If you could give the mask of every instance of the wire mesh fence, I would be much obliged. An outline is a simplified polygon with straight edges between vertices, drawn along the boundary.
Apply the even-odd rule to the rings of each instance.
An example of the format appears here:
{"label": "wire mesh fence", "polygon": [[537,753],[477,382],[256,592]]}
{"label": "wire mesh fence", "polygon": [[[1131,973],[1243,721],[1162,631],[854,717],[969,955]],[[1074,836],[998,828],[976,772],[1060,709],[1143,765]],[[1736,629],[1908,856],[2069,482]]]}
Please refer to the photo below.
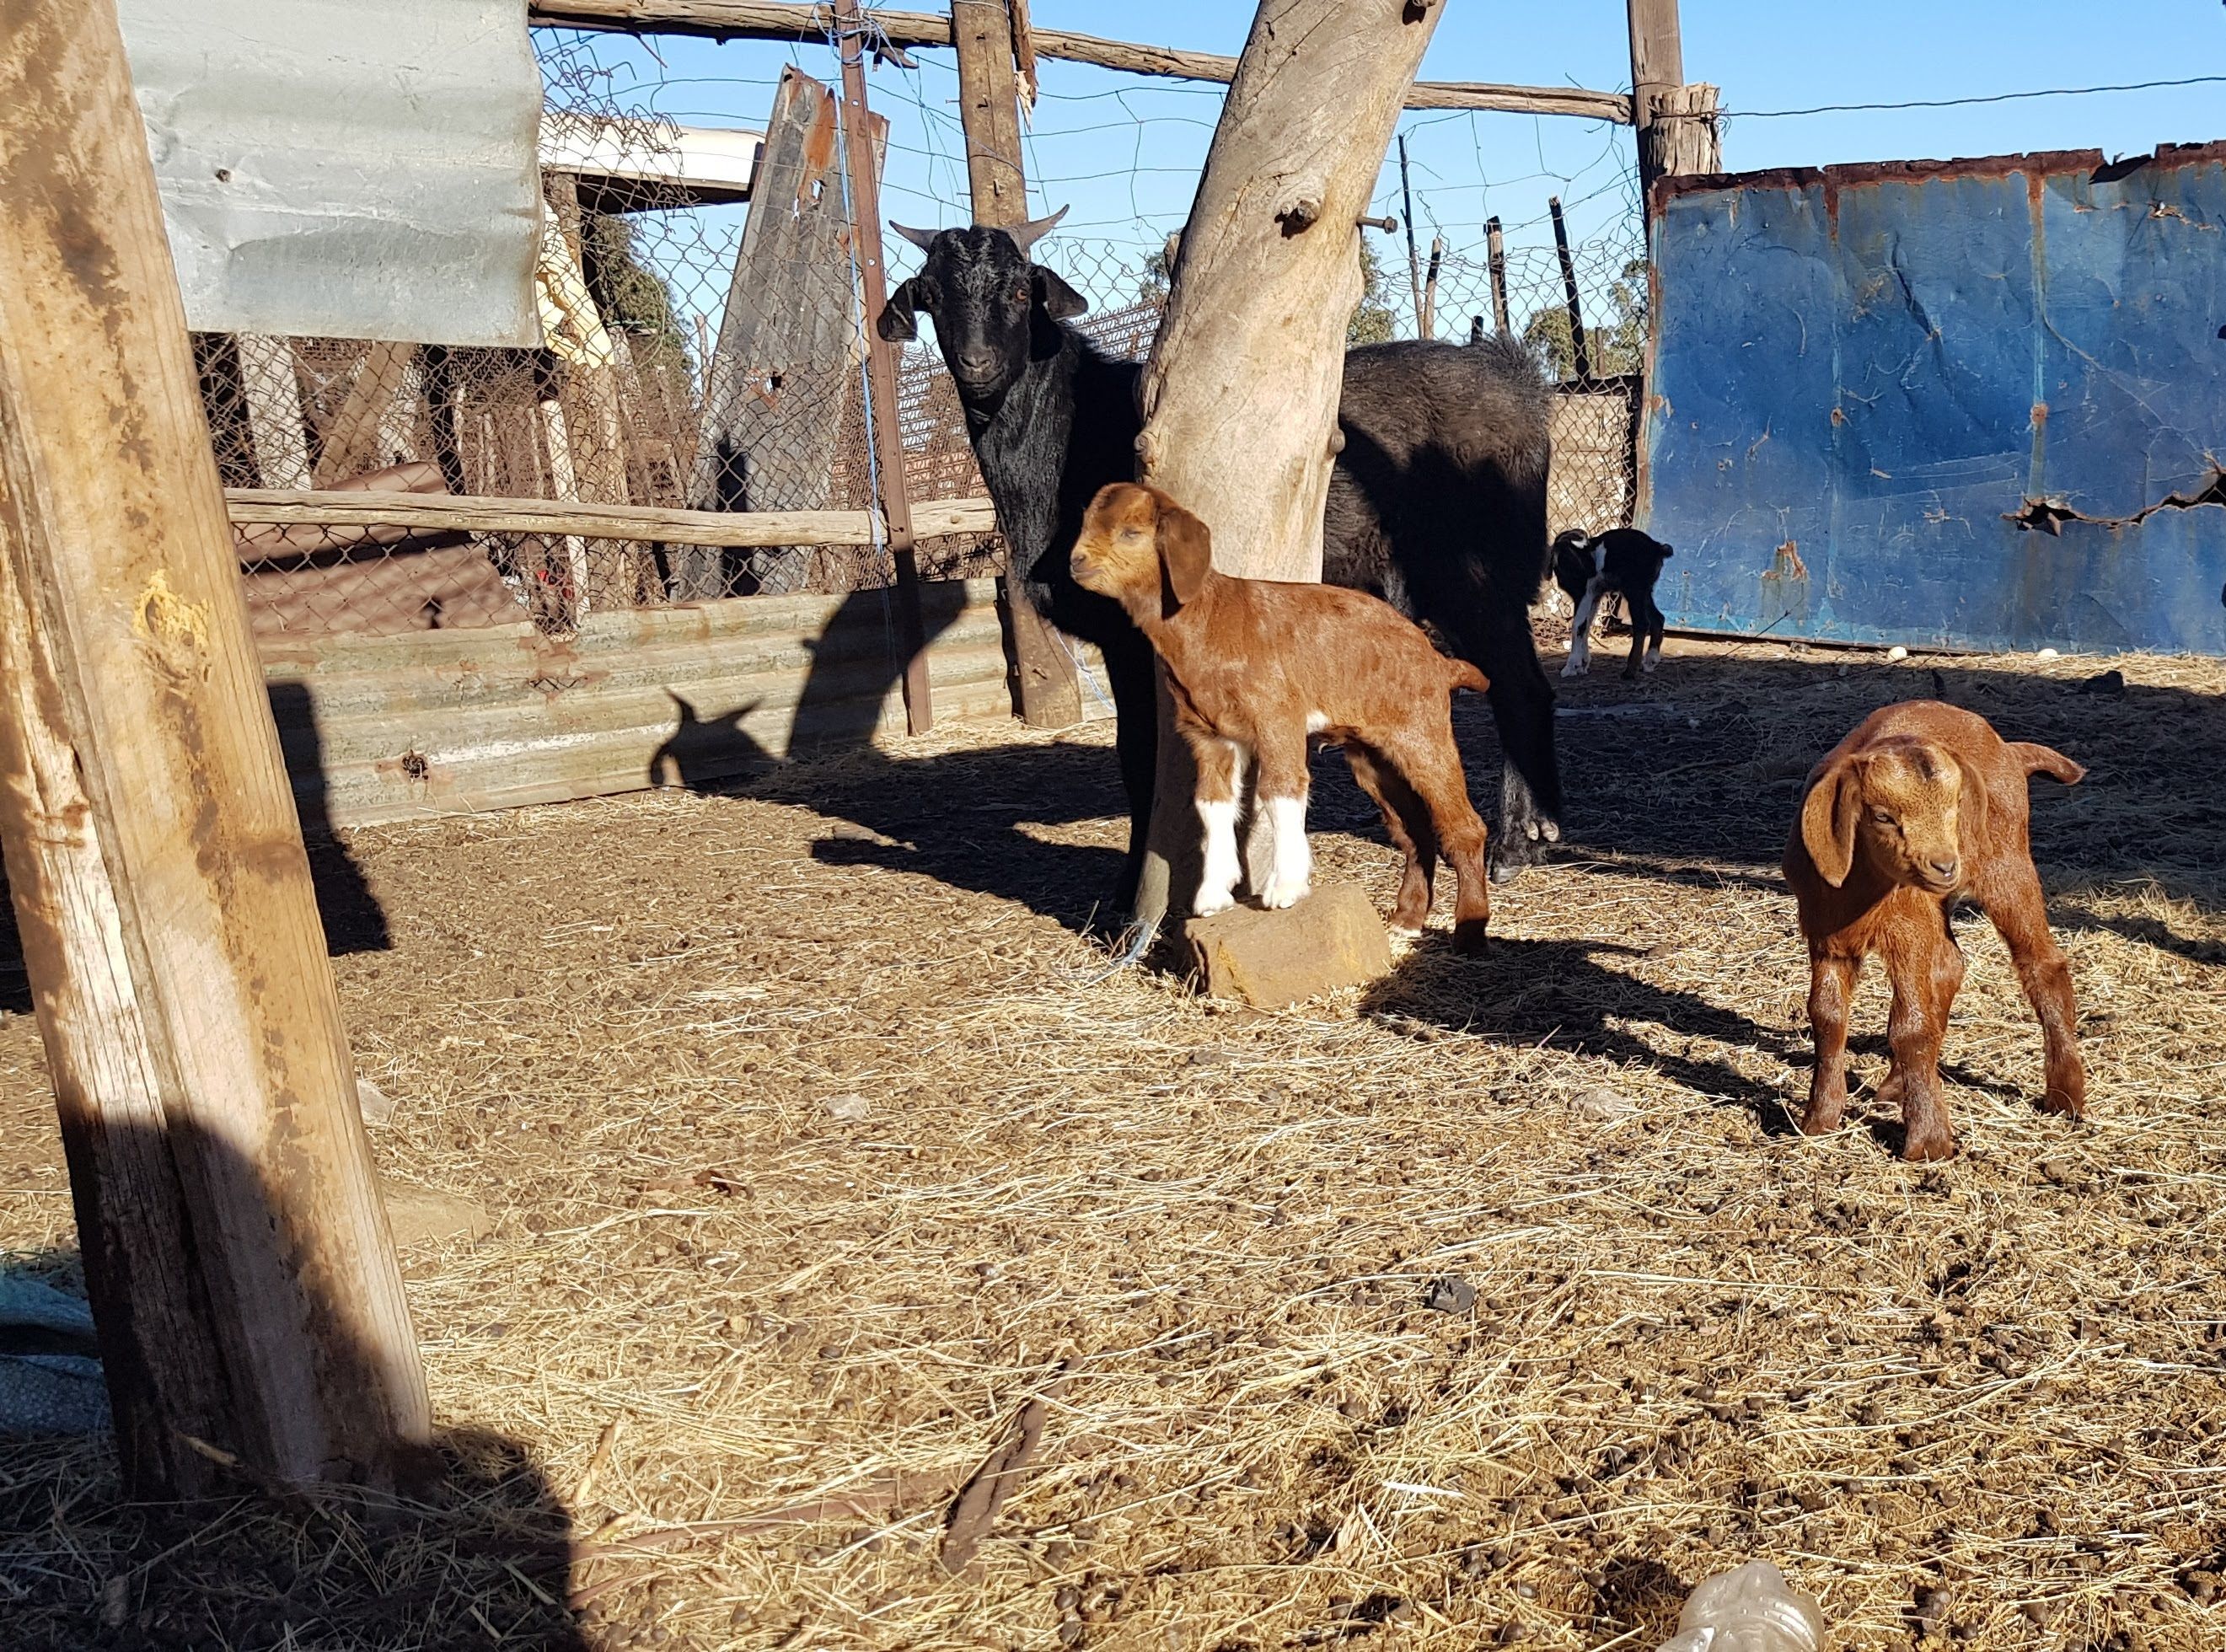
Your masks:
{"label": "wire mesh fence", "polygon": [[[536,286],[547,343],[539,350],[467,349],[380,341],[200,334],[195,346],[219,465],[228,487],[298,492],[356,488],[731,512],[861,512],[854,541],[732,547],[577,535],[379,527],[246,526],[238,531],[251,612],[259,635],[294,639],[529,621],[561,632],[595,613],[760,594],[849,592],[890,584],[896,570],[876,526],[863,315],[832,49],[824,43],[763,48],[737,73],[703,73],[633,35],[543,29],[544,227]],[[1482,217],[1455,214],[1493,201],[1479,166],[1466,179],[1426,145],[1421,226],[1366,232],[1365,293],[1349,331],[1355,342],[1421,335],[1457,341],[1502,326],[1526,339],[1558,385],[1552,525],[1625,522],[1632,504],[1636,374],[1644,350],[1646,282],[1627,133],[1613,135],[1588,168],[1556,175],[1582,225],[1562,258],[1540,213],[1510,221],[1496,257]],[[1109,353],[1140,359],[1148,349],[1167,294],[1167,247],[1209,143],[1223,90],[1044,64],[1028,143],[1037,192],[1083,203],[1034,253],[1091,301],[1080,328]],[[964,144],[948,54],[886,58],[871,79],[869,140],[881,160],[884,216],[930,228],[969,220]],[[983,498],[956,391],[931,345],[901,352],[894,417],[914,502]],[[917,552],[924,577],[972,576],[999,570],[1002,547],[992,532],[924,538]],[[919,254],[891,237],[890,279],[908,274]]]}

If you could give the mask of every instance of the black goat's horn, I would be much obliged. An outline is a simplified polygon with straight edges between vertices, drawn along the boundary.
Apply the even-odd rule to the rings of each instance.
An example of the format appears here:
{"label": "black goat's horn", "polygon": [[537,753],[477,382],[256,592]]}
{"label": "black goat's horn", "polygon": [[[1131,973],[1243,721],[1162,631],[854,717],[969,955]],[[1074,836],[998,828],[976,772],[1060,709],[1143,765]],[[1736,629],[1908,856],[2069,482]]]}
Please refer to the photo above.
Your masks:
{"label": "black goat's horn", "polygon": [[1028,253],[1034,244],[1054,228],[1070,208],[1063,206],[1056,212],[1046,217],[1006,227],[1006,231],[1023,255]]}
{"label": "black goat's horn", "polygon": [[924,251],[931,250],[938,232],[920,230],[903,226],[892,221],[888,226],[903,238]]}

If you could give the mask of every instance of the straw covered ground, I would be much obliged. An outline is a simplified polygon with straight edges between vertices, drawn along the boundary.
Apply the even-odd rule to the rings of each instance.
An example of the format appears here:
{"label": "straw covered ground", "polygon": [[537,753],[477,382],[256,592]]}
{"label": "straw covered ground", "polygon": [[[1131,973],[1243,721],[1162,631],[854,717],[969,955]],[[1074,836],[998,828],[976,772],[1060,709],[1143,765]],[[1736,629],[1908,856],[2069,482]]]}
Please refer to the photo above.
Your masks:
{"label": "straw covered ground", "polygon": [[[404,1252],[450,1475],[403,1509],[122,1509],[99,1443],[0,1450],[0,1641],[29,1646],[1276,1649],[1332,1644],[1651,1649],[1695,1582],[1759,1554],[1821,1599],[1841,1645],[2191,1649],[2226,1644],[2226,1407],[2221,1395],[2226,1040],[2226,667],[2187,660],[1923,659],[1675,641],[1663,672],[1632,689],[1604,668],[1562,693],[1571,841],[1496,900],[1492,950],[1469,962],[1428,936],[1379,987],[1278,1013],[1224,1010],[1158,976],[1114,976],[1081,928],[1112,874],[1120,829],[1107,728],[1043,738],[996,727],[789,769],[736,795],[667,793],[358,834],[325,867],[342,989],[362,1067],[398,1104],[372,1142],[385,1174],[478,1199],[494,1228]],[[1787,1134],[1781,1105],[1805,1085],[1804,963],[1776,864],[1802,773],[1864,712],[1935,690],[2091,766],[2076,790],[2035,782],[2034,838],[2080,998],[2096,1108],[2084,1127],[2038,1114],[2038,1035],[1983,921],[1959,925],[1972,965],[1948,1045],[1962,1158],[1905,1168],[1874,1108],[1829,1140]],[[74,1241],[33,1025],[20,1012],[0,1022],[0,1248],[64,1280]],[[1334,758],[1322,764],[1313,819],[1322,872],[1390,898],[1395,861]],[[957,1487],[1030,1433],[1026,1474],[956,1575],[941,1551]],[[1864,1096],[1883,1072],[1883,992],[1873,973],[1857,1013]],[[1462,734],[1479,778],[1497,757],[1480,705],[1464,704]]]}

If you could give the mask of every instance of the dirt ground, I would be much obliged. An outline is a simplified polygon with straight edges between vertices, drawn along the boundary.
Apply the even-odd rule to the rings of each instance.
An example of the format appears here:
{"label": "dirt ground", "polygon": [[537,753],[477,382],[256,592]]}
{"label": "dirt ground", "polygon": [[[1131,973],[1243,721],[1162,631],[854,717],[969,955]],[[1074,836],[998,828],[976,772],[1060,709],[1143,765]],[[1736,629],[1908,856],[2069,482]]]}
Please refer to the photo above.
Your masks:
{"label": "dirt ground", "polygon": [[[1821,1599],[1841,1645],[2191,1649],[2226,1645],[2226,1329],[2218,1304],[2226,1058],[2226,664],[2176,659],[1912,658],[1673,640],[1659,676],[1561,684],[1570,840],[1495,900],[1493,946],[1476,961],[1427,936],[1381,985],[1282,1013],[1234,1012],[1107,963],[1082,929],[1114,874],[1121,823],[1106,727],[1049,738],[998,726],[789,769],[734,795],[672,792],[358,833],[321,869],[359,1064],[398,1104],[372,1143],[386,1175],[480,1200],[493,1231],[409,1247],[403,1260],[452,1473],[424,1502],[369,1517],[343,1504],[125,1509],[98,1442],[0,1447],[0,1642],[10,1647],[1140,1648],[1654,1647],[1692,1584],[1758,1554]],[[1972,965],[1948,1044],[1960,1159],[1907,1168],[1867,1096],[1883,1071],[1884,991],[1873,972],[1859,1004],[1854,1127],[1821,1141],[1788,1134],[1782,1104],[1805,1087],[1804,963],[1776,863],[1806,766],[1873,707],[1937,692],[2090,766],[2078,788],[2034,782],[2034,840],[2081,1001],[2094,1118],[2077,1126],[2038,1114],[2039,1039],[1994,935],[1976,918],[1958,925]],[[39,1051],[18,971],[0,978],[0,1258],[67,1282],[75,1242]],[[951,1497],[1040,1399],[1040,1446],[971,1564],[951,1576],[938,1554]],[[1363,883],[1388,910],[1396,865],[1336,758],[1323,760],[1312,818],[1321,876]],[[1480,704],[1460,713],[1480,801],[1498,759]],[[1474,1288],[1473,1306],[1425,1306],[1441,1276]]]}

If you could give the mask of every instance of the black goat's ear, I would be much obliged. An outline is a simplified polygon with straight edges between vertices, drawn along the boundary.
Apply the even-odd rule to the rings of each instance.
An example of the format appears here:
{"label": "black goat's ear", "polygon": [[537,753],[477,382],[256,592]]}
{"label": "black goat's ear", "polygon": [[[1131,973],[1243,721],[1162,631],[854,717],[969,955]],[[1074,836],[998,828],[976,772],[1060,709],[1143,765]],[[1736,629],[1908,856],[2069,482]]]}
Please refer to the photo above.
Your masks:
{"label": "black goat's ear", "polygon": [[1158,496],[1157,547],[1174,605],[1180,606],[1194,600],[1212,569],[1211,534],[1204,521],[1163,494]]}
{"label": "black goat's ear", "polygon": [[917,339],[916,310],[927,308],[932,315],[932,305],[918,276],[904,281],[890,295],[874,325],[879,336],[885,341],[898,342]]}
{"label": "black goat's ear", "polygon": [[1031,276],[1035,300],[1047,315],[1056,320],[1068,319],[1086,313],[1088,302],[1056,273],[1040,265],[1031,265]]}

